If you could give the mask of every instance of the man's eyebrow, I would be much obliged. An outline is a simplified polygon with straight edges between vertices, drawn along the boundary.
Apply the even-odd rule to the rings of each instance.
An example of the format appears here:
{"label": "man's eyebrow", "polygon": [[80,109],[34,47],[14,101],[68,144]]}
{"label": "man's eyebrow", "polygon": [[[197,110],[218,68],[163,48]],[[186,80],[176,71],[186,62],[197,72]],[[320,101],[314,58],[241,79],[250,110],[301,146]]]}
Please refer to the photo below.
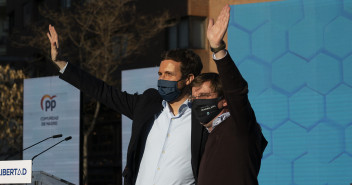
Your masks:
{"label": "man's eyebrow", "polygon": [[158,71],[158,73],[164,73],[171,74],[175,74],[173,72],[169,71],[163,71],[165,72]]}
{"label": "man's eyebrow", "polygon": [[169,74],[173,74],[175,73],[170,71],[166,71],[164,73]]}
{"label": "man's eyebrow", "polygon": [[211,93],[199,93],[198,96],[202,96],[210,94]]}

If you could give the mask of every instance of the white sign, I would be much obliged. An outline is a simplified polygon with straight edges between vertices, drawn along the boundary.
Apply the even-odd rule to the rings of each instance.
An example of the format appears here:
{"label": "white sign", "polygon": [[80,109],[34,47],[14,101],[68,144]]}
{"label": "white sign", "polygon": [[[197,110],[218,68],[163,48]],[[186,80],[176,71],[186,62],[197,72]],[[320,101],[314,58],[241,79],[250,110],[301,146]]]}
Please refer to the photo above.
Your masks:
{"label": "white sign", "polygon": [[75,184],[79,184],[79,177],[80,127],[80,91],[71,85],[55,76],[50,77],[26,79],[24,82],[24,98],[23,148],[25,148],[46,138],[58,134],[62,134],[62,138],[52,138],[41,143],[23,152],[23,159],[29,159],[57,143],[67,137],[72,136],[71,140],[65,141],[37,157],[33,161],[33,171],[42,171]]}
{"label": "white sign", "polygon": [[15,160],[13,161],[0,161],[0,184],[5,184],[13,183],[11,184],[22,183],[31,183],[32,173],[32,161],[30,160]]}
{"label": "white sign", "polygon": [[[122,71],[122,79],[121,77],[122,90],[132,94],[136,93],[141,94],[146,90],[149,88],[156,88],[157,90],[158,73],[159,67],[150,67],[148,68],[136,69],[130,70],[126,70]],[[125,116],[122,116],[122,169],[123,171],[126,164],[128,146],[131,135],[132,124],[132,120],[131,120]]]}

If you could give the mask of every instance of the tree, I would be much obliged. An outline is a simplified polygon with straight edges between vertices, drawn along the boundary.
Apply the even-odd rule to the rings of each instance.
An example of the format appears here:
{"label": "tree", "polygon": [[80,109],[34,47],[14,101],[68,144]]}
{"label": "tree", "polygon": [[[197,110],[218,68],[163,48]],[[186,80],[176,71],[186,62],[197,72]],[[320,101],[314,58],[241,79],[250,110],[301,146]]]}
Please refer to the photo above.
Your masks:
{"label": "tree", "polygon": [[[166,23],[169,19],[168,13],[163,13],[156,17],[152,17],[147,15],[143,15],[136,10],[136,1],[132,0],[91,0],[81,4],[77,4],[69,9],[59,11],[55,11],[45,8],[40,9],[41,15],[49,21],[32,27],[32,32],[37,36],[22,36],[22,42],[27,46],[38,48],[44,55],[49,57],[50,45],[46,36],[47,28],[49,23],[54,24],[59,34],[60,47],[65,55],[60,57],[69,56],[70,62],[77,63],[83,68],[87,70],[93,75],[112,85],[118,82],[114,74],[120,65],[133,55],[137,55],[142,52],[148,40],[169,25]],[[93,116],[84,118],[90,122],[89,127],[84,129],[83,154],[83,178],[85,185],[87,182],[87,154],[88,138],[92,132],[96,123],[101,107],[100,102],[94,102],[95,106]]]}
{"label": "tree", "polygon": [[[5,66],[0,66],[0,131],[0,153],[10,154],[20,150],[22,145],[22,135],[23,121],[22,117],[23,113],[23,79],[26,78],[22,70],[15,70],[11,69],[9,65]],[[10,157],[8,156],[2,156],[5,157]]]}

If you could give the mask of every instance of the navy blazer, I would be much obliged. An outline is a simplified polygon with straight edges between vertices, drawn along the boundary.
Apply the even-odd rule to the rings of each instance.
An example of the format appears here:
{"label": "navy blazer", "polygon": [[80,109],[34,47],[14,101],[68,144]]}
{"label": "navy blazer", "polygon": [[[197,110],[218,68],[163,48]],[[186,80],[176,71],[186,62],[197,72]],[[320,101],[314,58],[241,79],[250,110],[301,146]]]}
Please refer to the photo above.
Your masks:
{"label": "navy blazer", "polygon": [[[127,93],[113,87],[98,79],[86,72],[68,63],[64,73],[59,76],[59,77],[100,102],[133,120],[132,125],[132,132],[127,153],[127,161],[126,166],[122,174],[124,177],[124,185],[134,185],[136,180],[139,167],[144,151],[146,140],[154,121],[154,116],[162,111],[162,99],[157,90],[155,89],[148,89],[140,95]],[[193,174],[196,181],[197,179],[201,157],[203,152],[208,133],[205,128],[196,121],[194,116],[192,116],[191,147],[191,151],[192,157],[191,161]]]}

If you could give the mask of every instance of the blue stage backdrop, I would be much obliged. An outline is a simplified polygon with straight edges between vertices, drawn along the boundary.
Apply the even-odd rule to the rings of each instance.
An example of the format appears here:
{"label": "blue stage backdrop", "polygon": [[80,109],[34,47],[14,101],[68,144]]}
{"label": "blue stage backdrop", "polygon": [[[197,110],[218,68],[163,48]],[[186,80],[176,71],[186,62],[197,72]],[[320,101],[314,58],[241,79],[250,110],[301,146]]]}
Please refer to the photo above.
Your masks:
{"label": "blue stage backdrop", "polygon": [[228,34],[228,45],[229,51],[243,75],[249,84],[249,97],[256,114],[258,122],[262,125],[263,132],[269,143],[264,154],[259,179],[260,185],[347,185],[352,183],[352,0],[287,0],[283,1],[236,5],[231,6],[231,16]]}

